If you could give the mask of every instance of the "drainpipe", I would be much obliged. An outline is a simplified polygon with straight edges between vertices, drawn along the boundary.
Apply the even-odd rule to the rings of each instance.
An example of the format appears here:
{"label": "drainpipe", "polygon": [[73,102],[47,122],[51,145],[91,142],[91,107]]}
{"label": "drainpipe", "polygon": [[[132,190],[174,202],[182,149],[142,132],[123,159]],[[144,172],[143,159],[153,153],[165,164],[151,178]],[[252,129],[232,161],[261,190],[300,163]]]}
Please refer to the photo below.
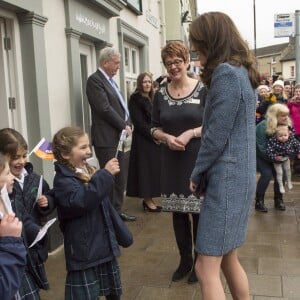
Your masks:
{"label": "drainpipe", "polygon": [[[160,23],[160,28],[161,44],[161,48],[165,46],[166,42],[166,30],[165,13],[165,0],[158,0],[159,5]],[[164,67],[161,61],[161,65],[162,73],[164,72]]]}
{"label": "drainpipe", "polygon": [[300,83],[300,10],[296,10],[295,13],[295,26],[296,24],[295,33],[295,47],[296,69],[296,83]]}

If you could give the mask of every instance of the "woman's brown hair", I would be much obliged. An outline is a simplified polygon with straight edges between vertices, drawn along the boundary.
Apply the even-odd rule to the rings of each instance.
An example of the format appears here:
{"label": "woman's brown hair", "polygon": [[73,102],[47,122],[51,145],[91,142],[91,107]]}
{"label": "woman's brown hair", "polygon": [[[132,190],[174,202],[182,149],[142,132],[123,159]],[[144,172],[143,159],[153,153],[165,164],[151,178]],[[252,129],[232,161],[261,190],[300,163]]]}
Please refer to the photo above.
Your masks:
{"label": "woman's brown hair", "polygon": [[182,58],[185,63],[189,61],[189,56],[190,56],[188,47],[181,41],[171,41],[167,43],[161,51],[161,57],[164,64],[165,64],[166,59],[169,57],[177,57]]}
{"label": "woman's brown hair", "polygon": [[149,77],[151,81],[151,89],[149,93],[149,96],[150,100],[153,100],[154,93],[153,84],[153,77],[151,73],[147,72],[142,72],[144,73],[139,74],[137,78],[137,86],[135,92],[136,93],[144,94],[143,85],[143,81],[145,77]]}
{"label": "woman's brown hair", "polygon": [[244,66],[248,71],[250,81],[253,88],[255,88],[259,85],[260,79],[259,73],[256,67],[256,60],[253,54],[250,50],[247,43],[241,36],[237,28],[229,16],[220,12],[211,12],[202,14],[195,19],[191,24],[189,32],[190,39],[194,51],[199,51],[206,57],[206,61],[201,78],[204,84],[210,87],[213,70],[220,64],[226,62],[232,65],[239,66]]}

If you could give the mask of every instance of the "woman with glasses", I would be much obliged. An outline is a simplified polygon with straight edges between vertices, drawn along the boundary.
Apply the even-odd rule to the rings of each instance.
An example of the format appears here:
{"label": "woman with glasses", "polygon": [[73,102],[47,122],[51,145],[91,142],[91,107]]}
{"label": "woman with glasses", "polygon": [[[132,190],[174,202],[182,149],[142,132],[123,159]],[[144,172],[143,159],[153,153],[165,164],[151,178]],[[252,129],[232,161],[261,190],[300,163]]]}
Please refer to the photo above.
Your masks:
{"label": "woman with glasses", "polygon": [[151,115],[154,91],[153,88],[152,74],[145,72],[139,75],[137,79],[137,87],[135,91],[131,96],[129,102],[129,110],[134,129],[132,136],[132,142],[129,165],[127,185],[127,196],[132,197],[144,198],[142,203],[144,211],[155,212],[160,212],[162,207],[155,204],[152,198],[160,196],[160,149],[159,145],[152,137],[150,132],[151,124]]}
{"label": "woman with glasses", "polygon": [[172,281],[179,281],[189,274],[188,283],[198,282],[193,269],[194,261],[194,252],[193,241],[195,240],[200,206],[200,199],[193,195],[189,190],[189,179],[200,145],[201,135],[202,117],[204,109],[205,91],[201,82],[187,75],[187,70],[189,66],[189,50],[183,42],[177,41],[173,41],[168,43],[162,50],[161,57],[171,80],[156,93],[154,99],[152,117],[152,136],[158,141],[162,143],[161,160],[161,186],[163,210],[165,211],[172,212],[174,232],[180,255],[180,262],[178,267],[173,274]]}

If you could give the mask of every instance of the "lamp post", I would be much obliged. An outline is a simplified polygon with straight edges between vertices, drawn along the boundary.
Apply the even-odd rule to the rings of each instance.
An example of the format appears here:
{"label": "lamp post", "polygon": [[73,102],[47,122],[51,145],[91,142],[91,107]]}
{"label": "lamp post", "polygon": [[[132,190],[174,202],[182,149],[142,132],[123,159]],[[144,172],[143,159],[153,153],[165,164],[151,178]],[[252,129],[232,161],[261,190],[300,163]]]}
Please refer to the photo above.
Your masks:
{"label": "lamp post", "polygon": [[269,76],[272,76],[272,62],[270,62],[266,63],[270,65],[270,71]]}
{"label": "lamp post", "polygon": [[253,0],[253,9],[254,25],[254,52],[256,58],[256,11],[255,0]]}
{"label": "lamp post", "polygon": [[295,49],[296,67],[296,82],[299,83],[300,81],[300,10],[296,10],[295,13],[295,18],[296,22],[295,23],[296,27],[295,34]]}

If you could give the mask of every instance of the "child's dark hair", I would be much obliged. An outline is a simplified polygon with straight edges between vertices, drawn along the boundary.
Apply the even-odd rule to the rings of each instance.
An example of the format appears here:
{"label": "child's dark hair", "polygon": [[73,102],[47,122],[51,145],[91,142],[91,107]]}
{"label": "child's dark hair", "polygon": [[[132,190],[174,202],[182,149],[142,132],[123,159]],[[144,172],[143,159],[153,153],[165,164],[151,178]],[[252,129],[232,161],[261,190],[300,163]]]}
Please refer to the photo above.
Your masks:
{"label": "child's dark hair", "polygon": [[4,171],[7,161],[8,161],[6,156],[4,154],[0,153],[0,174]]}
{"label": "child's dark hair", "polygon": [[[71,165],[68,159],[66,159],[62,156],[68,155],[72,152],[72,148],[77,145],[78,139],[86,134],[80,127],[71,126],[65,127],[61,129],[54,135],[52,143],[52,150],[55,158],[59,163],[64,165],[68,167],[75,172],[76,172],[75,166]],[[77,173],[78,177],[84,182],[88,182],[90,178],[88,175],[88,178],[81,173]],[[91,166],[87,166],[88,171],[91,175],[96,171]]]}
{"label": "child's dark hair", "polygon": [[19,132],[12,128],[4,128],[0,130],[0,152],[5,155],[10,157],[11,158],[15,156],[20,148],[28,151],[28,147],[27,143],[24,138]]}

